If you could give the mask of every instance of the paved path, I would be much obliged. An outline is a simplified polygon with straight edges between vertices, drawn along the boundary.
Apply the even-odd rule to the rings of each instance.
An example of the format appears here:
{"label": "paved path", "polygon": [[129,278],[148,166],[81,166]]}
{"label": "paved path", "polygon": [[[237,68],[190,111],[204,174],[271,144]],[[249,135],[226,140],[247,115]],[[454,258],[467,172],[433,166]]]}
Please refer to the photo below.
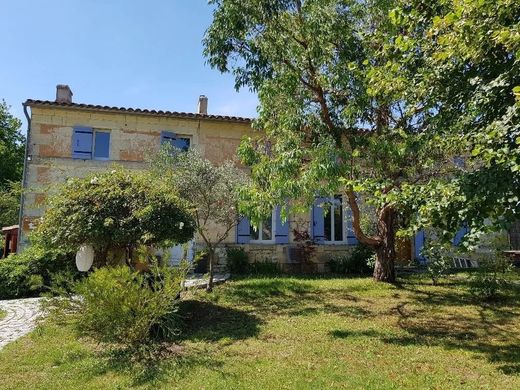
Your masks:
{"label": "paved path", "polygon": [[6,300],[0,301],[0,309],[7,313],[5,317],[0,320],[0,350],[7,344],[28,333],[36,327],[36,320],[41,313],[40,308],[40,302],[41,298],[25,298],[27,299]]}

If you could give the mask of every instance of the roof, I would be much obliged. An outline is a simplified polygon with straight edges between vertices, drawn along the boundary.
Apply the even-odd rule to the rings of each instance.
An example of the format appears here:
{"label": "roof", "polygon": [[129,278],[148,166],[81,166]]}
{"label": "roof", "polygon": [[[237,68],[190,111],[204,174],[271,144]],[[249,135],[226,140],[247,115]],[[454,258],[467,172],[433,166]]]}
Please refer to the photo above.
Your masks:
{"label": "roof", "polygon": [[253,120],[250,118],[233,116],[215,115],[169,111],[119,107],[77,103],[58,102],[54,101],[29,99],[23,104],[32,107],[43,107],[47,106],[52,107],[61,107],[92,111],[113,112],[132,114],[147,115],[169,117],[196,119],[206,119],[211,120],[235,122],[249,123]]}
{"label": "roof", "polygon": [[13,226],[2,227],[1,232],[2,230],[2,233],[9,231],[14,230],[19,228],[19,225],[11,225]]}

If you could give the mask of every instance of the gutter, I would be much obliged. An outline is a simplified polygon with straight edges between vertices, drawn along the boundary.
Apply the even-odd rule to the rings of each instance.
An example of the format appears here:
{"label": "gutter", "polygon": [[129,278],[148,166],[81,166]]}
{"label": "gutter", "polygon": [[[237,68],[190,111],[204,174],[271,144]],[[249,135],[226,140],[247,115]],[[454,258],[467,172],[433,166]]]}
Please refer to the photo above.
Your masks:
{"label": "gutter", "polygon": [[31,122],[31,118],[28,112],[28,107],[27,103],[23,103],[23,107],[25,116],[27,120],[27,132],[25,150],[24,159],[24,163],[22,179],[22,189],[20,199],[19,225],[17,241],[17,246],[16,250],[17,254],[20,250],[21,242],[21,237],[23,226],[24,204],[25,197],[24,194],[26,188],[27,178],[27,168],[30,139]]}

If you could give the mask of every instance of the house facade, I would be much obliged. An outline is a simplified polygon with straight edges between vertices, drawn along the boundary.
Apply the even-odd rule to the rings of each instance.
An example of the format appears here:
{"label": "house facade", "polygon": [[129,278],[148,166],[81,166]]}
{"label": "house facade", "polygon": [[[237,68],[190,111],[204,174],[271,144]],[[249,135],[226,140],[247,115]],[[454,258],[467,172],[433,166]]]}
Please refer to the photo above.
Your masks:
{"label": "house facade", "polygon": [[[208,100],[204,95],[199,98],[197,113],[148,110],[74,103],[72,99],[72,92],[67,85],[57,85],[56,100],[26,100],[24,107],[28,122],[27,147],[23,183],[25,190],[21,207],[19,249],[29,244],[28,235],[37,225],[44,212],[46,199],[54,190],[56,184],[62,183],[71,177],[81,177],[91,173],[107,169],[114,163],[130,169],[144,169],[147,154],[159,150],[161,144],[167,142],[182,149],[196,148],[208,159],[216,164],[235,159],[237,147],[243,137],[259,135],[251,127],[251,119],[231,116],[211,115],[207,113]],[[349,213],[340,195],[327,199],[321,197],[307,214],[290,215],[286,221],[282,219],[280,207],[274,209],[271,216],[257,226],[252,226],[247,218],[243,218],[236,228],[229,236],[220,252],[220,265],[225,263],[225,246],[241,245],[247,251],[251,262],[277,262],[283,267],[288,266],[295,261],[292,249],[297,245],[295,232],[307,232],[316,244],[313,260],[314,272],[324,271],[328,260],[348,253],[358,243],[352,231]],[[402,245],[400,257],[407,261],[413,258],[422,244],[417,238]],[[203,244],[195,237],[193,241],[194,250]],[[174,248],[172,252],[173,256],[179,256],[179,250]]]}

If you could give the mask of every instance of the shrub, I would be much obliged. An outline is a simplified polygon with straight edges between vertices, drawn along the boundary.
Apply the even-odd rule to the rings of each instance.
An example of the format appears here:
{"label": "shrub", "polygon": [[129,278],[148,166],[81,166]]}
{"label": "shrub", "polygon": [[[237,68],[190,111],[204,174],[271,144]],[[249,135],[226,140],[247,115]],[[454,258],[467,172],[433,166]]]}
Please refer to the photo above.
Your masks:
{"label": "shrub", "polygon": [[143,172],[134,172],[118,168],[110,171],[93,174],[85,178],[69,179],[60,189],[57,195],[51,198],[35,235],[49,248],[58,248],[76,252],[80,246],[88,244],[93,246],[101,262],[106,262],[108,252],[121,253],[120,262],[129,258],[134,259],[137,248],[143,245],[150,246],[169,246],[172,242],[179,243],[188,242],[193,236],[195,227],[193,217],[187,202],[181,199],[164,183]]}
{"label": "shrub", "polygon": [[249,263],[248,256],[244,249],[239,247],[232,247],[227,249],[227,267],[228,271],[232,274],[244,274],[248,272],[249,267]]}
{"label": "shrub", "polygon": [[10,255],[8,258],[0,261],[0,299],[5,299],[27,297],[37,295],[42,292],[48,290],[53,283],[56,274],[64,272],[70,274],[72,278],[76,278],[80,275],[75,266],[73,254],[68,253],[57,250],[50,250],[42,248],[39,244],[34,244],[19,253]]}
{"label": "shrub", "polygon": [[9,299],[22,297],[31,295],[28,282],[29,266],[26,262],[11,256],[8,258],[0,261],[0,299]]}
{"label": "shrub", "polygon": [[374,254],[373,250],[366,246],[359,243],[352,251],[350,254],[334,258],[328,261],[329,271],[336,274],[355,274],[362,275],[372,273],[372,268],[368,265]]}
{"label": "shrub", "polygon": [[508,247],[507,237],[502,236],[491,236],[482,240],[483,250],[473,252],[470,256],[478,262],[478,269],[471,274],[471,292],[480,299],[491,300],[498,298],[500,295],[509,285],[508,274],[512,269],[511,261],[502,251]]}
{"label": "shrub", "polygon": [[281,273],[280,267],[279,267],[278,263],[267,261],[264,261],[260,262],[256,262],[250,263],[249,268],[249,273],[255,275],[276,275]]}
{"label": "shrub", "polygon": [[92,337],[96,341],[132,349],[153,340],[172,337],[177,334],[179,326],[176,314],[177,306],[187,267],[154,267],[148,273],[139,273],[126,266],[118,266],[111,268],[107,267],[95,270],[86,278],[76,284],[73,296],[67,299],[57,299],[49,307],[51,318],[71,321],[80,335]]}
{"label": "shrub", "polygon": [[[424,247],[421,253],[427,260],[427,272],[432,280],[433,285],[436,285],[441,277],[446,276],[453,267],[453,254],[444,246],[447,245],[440,242],[433,241],[428,243],[428,245]],[[449,244],[452,253],[455,249]]]}

